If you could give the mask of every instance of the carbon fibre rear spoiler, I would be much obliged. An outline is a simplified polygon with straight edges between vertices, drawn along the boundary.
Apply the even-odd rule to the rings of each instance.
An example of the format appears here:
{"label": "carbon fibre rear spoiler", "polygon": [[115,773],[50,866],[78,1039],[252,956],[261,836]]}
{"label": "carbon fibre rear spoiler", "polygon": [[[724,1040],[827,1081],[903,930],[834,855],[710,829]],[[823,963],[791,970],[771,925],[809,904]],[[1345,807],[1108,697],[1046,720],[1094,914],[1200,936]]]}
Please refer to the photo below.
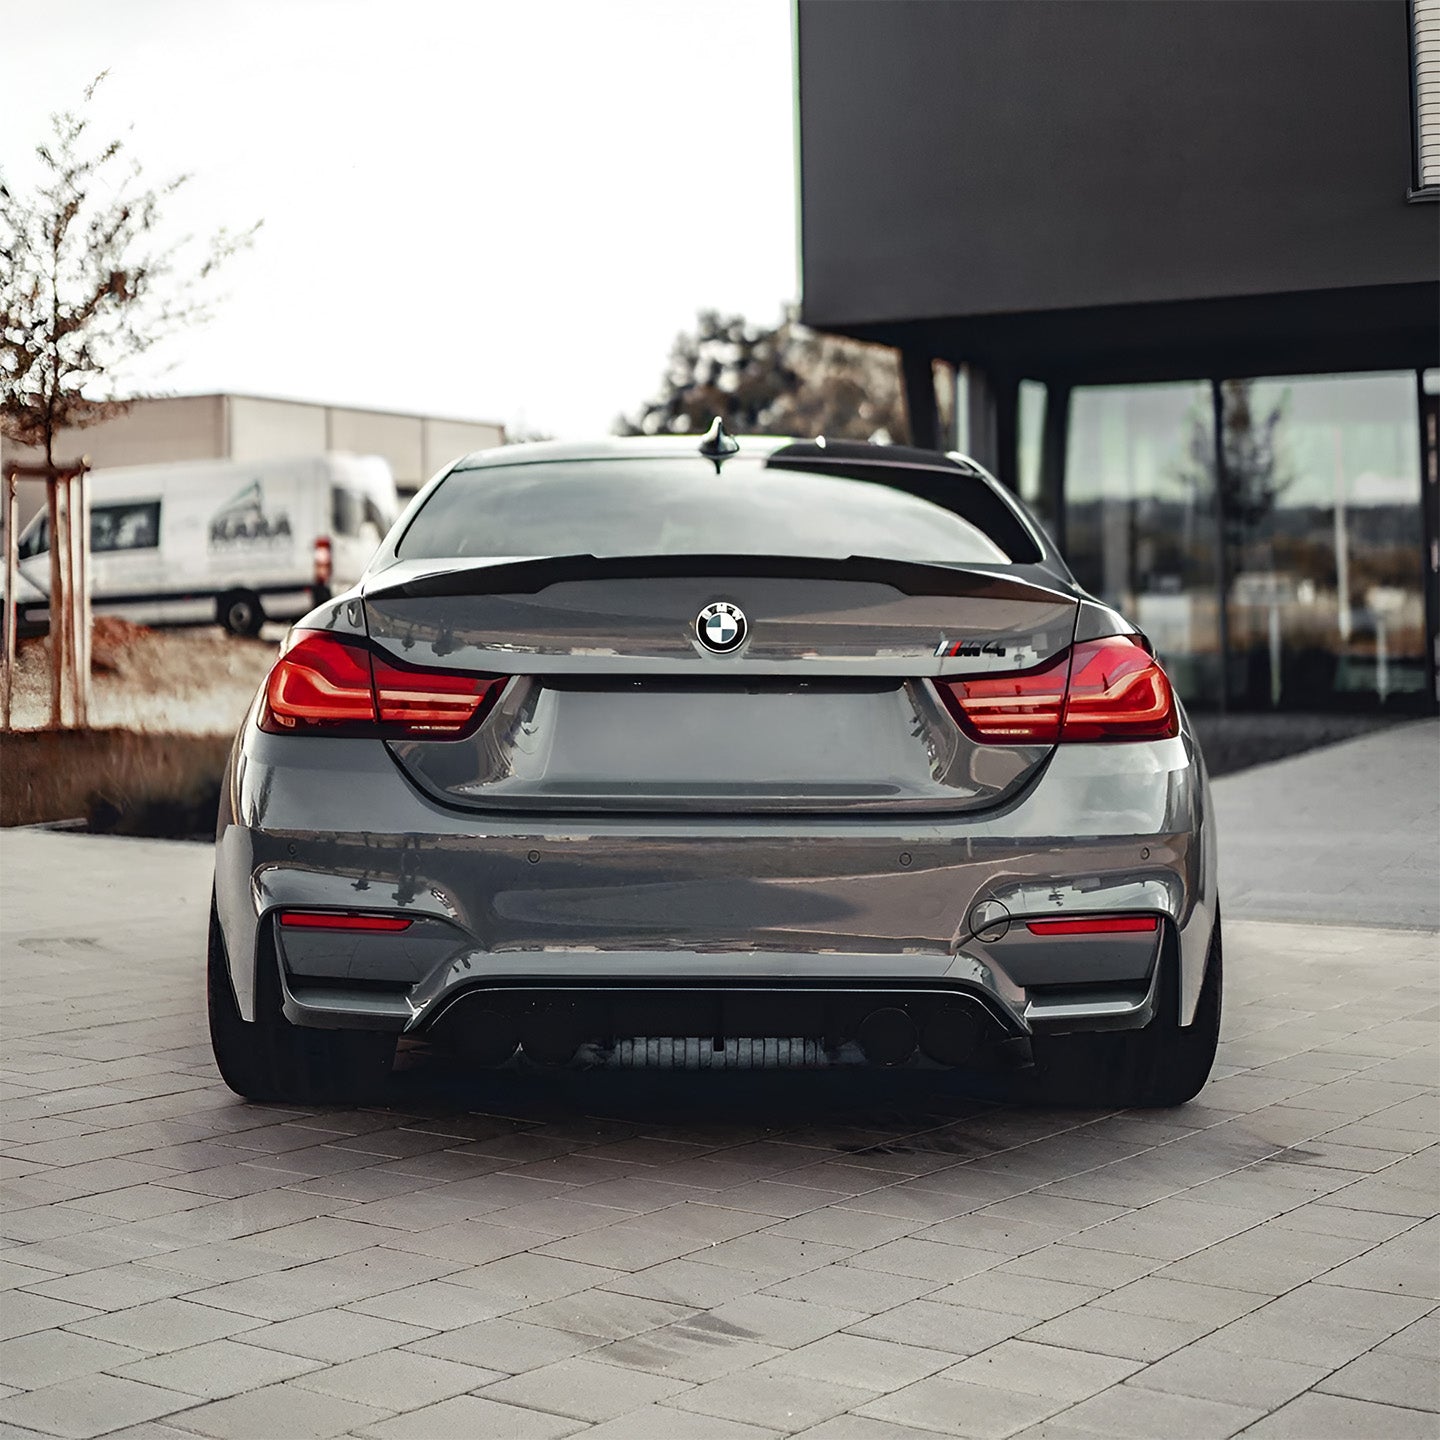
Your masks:
{"label": "carbon fibre rear spoiler", "polygon": [[364,598],[372,600],[498,594],[534,594],[558,583],[593,580],[666,578],[772,578],[880,583],[909,595],[949,595],[964,597],[1076,601],[1076,594],[979,568],[942,565],[866,556],[835,558],[722,554],[612,556],[574,555],[510,561],[437,561],[422,572],[386,583],[383,572],[364,586]]}

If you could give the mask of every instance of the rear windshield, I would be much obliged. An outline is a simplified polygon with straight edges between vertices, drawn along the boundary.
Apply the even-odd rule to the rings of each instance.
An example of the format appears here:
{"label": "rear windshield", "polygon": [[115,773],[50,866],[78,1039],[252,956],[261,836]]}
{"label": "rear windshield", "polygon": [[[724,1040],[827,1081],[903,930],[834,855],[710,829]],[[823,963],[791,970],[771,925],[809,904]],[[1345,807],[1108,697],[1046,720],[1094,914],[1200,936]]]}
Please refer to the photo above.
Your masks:
{"label": "rear windshield", "polygon": [[962,514],[964,494],[982,483],[958,472],[942,502],[868,481],[790,468],[778,469],[738,456],[717,475],[706,460],[659,458],[577,461],[488,467],[453,472],[443,480],[409,524],[395,551],[401,559],[714,554],[775,555],[839,558],[858,555],[925,563],[1004,563],[1013,558],[985,530]]}

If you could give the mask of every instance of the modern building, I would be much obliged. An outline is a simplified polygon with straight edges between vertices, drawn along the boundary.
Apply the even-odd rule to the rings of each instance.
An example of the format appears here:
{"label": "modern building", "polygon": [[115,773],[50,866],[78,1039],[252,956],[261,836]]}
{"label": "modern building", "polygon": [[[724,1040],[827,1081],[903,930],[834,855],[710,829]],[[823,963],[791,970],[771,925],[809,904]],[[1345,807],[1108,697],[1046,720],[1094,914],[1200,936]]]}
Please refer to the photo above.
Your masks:
{"label": "modern building", "polygon": [[[411,494],[444,464],[467,452],[504,444],[505,432],[501,424],[362,409],[237,394],[213,394],[135,400],[124,413],[83,430],[62,432],[56,446],[57,460],[88,456],[93,469],[198,459],[259,460],[336,451],[380,455],[388,461],[402,495]],[[0,468],[9,463],[32,463],[44,458],[38,452],[0,441]],[[33,481],[22,487],[21,524],[43,501],[43,486]]]}
{"label": "modern building", "polygon": [[[1440,627],[1440,528],[1436,450],[1440,370],[1440,0],[1087,0],[946,0],[798,0],[796,23],[803,319],[813,327],[899,348],[916,440],[965,447],[1040,510],[1080,578],[1147,628],[1190,703],[1242,707],[1435,708]],[[958,434],[941,436],[931,378],[936,360],[959,370]]]}

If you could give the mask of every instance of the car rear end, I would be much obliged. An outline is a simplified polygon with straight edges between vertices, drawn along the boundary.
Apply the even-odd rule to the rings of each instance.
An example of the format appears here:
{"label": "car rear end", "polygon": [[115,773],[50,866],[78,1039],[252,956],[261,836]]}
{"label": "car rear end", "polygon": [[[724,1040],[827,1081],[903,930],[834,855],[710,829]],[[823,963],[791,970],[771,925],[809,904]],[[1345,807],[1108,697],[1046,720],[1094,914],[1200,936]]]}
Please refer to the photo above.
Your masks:
{"label": "car rear end", "polygon": [[[711,468],[697,456],[635,454],[475,467],[420,497],[356,592],[324,606],[298,627],[238,739],[218,836],[217,914],[239,1014],[255,1024],[263,978],[290,1026],[428,1036],[485,1063],[680,1064],[1027,1064],[1038,1036],[1141,1029],[1166,1005],[1183,1027],[1199,1002],[1215,907],[1203,768],[1165,676],[1132,628],[1078,590],[1037,531],[980,471],[931,455],[900,480],[870,457],[775,445]],[[702,618],[719,606],[725,619],[712,636]]]}

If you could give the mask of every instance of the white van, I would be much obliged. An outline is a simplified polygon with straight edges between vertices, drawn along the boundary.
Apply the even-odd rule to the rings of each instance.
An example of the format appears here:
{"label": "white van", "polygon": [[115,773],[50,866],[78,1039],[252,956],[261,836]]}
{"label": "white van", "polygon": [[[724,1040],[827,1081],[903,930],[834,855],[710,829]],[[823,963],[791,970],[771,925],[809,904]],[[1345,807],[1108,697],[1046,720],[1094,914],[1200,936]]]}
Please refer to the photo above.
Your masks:
{"label": "white van", "polygon": [[[91,588],[94,613],[118,615],[144,625],[215,620],[235,634],[254,635],[267,619],[293,620],[357,579],[400,510],[392,472],[382,457],[327,454],[305,458],[244,462],[217,460],[95,470],[87,478],[91,508]],[[48,518],[43,510],[19,535],[18,619],[39,619],[47,610],[50,581]]]}

